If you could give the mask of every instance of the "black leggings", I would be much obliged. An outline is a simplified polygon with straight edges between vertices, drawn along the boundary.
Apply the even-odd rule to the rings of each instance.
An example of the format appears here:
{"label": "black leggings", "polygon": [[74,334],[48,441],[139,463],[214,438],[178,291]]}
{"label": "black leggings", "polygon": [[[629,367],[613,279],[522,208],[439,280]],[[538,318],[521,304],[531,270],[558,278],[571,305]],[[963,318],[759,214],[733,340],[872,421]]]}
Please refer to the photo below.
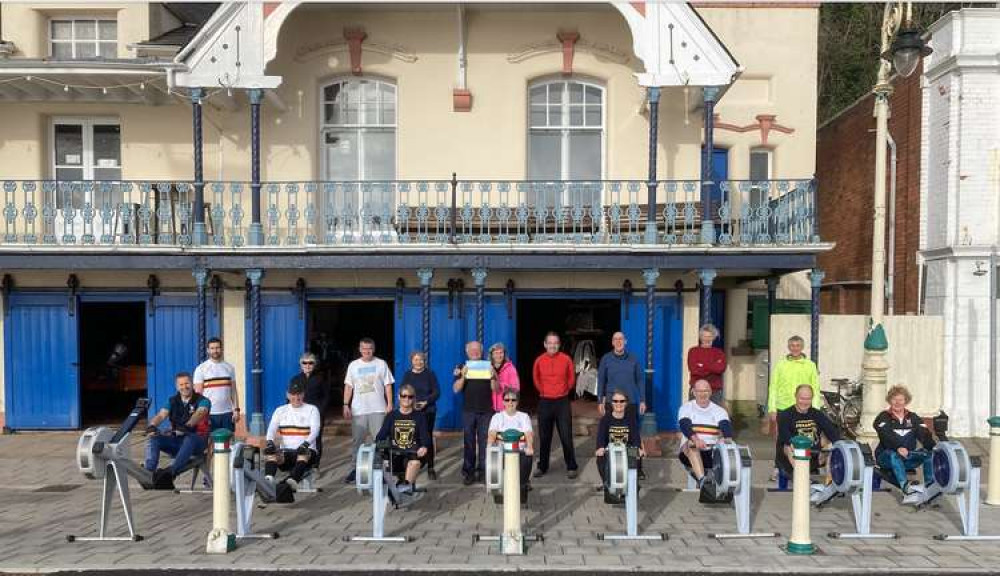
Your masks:
{"label": "black leggings", "polygon": [[278,452],[278,461],[269,461],[265,462],[265,475],[274,477],[278,470],[285,471],[290,471],[289,476],[297,482],[301,481],[305,474],[311,467],[315,466],[318,460],[318,455],[314,450],[310,449],[310,456],[308,461],[300,461],[296,450],[283,449]]}

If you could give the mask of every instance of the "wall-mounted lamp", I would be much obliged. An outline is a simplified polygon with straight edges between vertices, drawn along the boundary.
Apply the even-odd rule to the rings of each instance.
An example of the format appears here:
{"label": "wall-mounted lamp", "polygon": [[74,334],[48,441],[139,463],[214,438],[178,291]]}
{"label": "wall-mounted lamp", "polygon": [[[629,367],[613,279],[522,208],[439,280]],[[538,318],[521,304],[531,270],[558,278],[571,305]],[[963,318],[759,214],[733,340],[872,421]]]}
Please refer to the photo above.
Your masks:
{"label": "wall-mounted lamp", "polygon": [[975,261],[975,269],[973,272],[974,276],[980,277],[984,276],[988,274],[988,270],[986,268],[986,263],[983,261]]}

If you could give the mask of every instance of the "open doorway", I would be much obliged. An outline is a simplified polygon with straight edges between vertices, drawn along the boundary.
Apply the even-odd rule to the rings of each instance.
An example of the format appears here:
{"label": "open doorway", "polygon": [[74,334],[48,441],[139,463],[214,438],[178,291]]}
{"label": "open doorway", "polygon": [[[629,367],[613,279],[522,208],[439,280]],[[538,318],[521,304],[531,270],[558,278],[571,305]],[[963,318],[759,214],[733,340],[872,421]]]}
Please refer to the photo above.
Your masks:
{"label": "open doorway", "polygon": [[[310,302],[307,329],[309,350],[318,358],[318,369],[324,372],[331,387],[331,399],[328,409],[328,413],[342,406],[344,378],[348,364],[359,356],[358,345],[362,338],[371,338],[375,343],[375,355],[385,361],[392,371],[394,365],[394,302],[389,300],[327,301]],[[394,374],[397,379],[402,376]]]}
{"label": "open doorway", "polygon": [[[621,308],[619,299],[535,299],[523,298],[517,300],[517,316],[516,333],[518,368],[519,376],[522,382],[522,405],[533,411],[538,401],[537,391],[531,386],[533,362],[543,351],[543,342],[546,332],[553,331],[561,335],[562,351],[575,358],[579,370],[579,360],[590,356],[592,369],[596,370],[598,361],[603,354],[611,350],[611,334],[620,329]],[[588,392],[581,396],[593,400],[592,395]]]}
{"label": "open doorway", "polygon": [[84,302],[79,305],[80,376],[81,382],[81,423],[85,426],[120,422],[135,404],[137,399],[147,395],[147,367],[146,308],[144,302],[89,303]]}

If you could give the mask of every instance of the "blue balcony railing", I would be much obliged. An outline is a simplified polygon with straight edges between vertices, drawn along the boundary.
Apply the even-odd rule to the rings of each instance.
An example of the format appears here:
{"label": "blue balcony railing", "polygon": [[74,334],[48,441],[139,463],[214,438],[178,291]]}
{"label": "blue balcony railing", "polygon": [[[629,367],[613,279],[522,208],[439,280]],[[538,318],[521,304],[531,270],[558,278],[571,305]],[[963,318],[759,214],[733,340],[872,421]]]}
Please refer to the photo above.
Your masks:
{"label": "blue balcony railing", "polygon": [[[644,181],[441,181],[333,182],[264,182],[261,187],[261,219],[266,247],[361,245],[527,244],[552,243],[603,245],[645,245],[648,213],[647,186]],[[60,181],[4,180],[2,245],[97,245],[192,246],[195,184],[189,181]],[[815,181],[807,180],[729,181],[713,183],[705,203],[699,181],[659,181],[655,205],[656,243],[662,245],[703,245],[702,228],[709,219],[715,232],[714,246],[768,246],[818,243]],[[248,182],[207,182],[203,191],[208,246],[237,248],[247,246],[250,221],[251,187]],[[703,220],[702,211],[707,204],[710,218]]]}

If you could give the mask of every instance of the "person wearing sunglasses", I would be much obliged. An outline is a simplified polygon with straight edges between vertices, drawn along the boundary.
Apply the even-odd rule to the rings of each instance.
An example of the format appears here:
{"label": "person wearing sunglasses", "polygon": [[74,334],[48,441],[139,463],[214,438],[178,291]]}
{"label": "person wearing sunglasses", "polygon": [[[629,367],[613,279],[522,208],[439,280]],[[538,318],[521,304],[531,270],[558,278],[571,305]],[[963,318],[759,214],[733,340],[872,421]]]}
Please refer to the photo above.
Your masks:
{"label": "person wearing sunglasses", "polygon": [[290,384],[299,384],[305,391],[304,403],[317,407],[320,417],[320,431],[316,438],[314,448],[316,452],[315,465],[317,469],[323,452],[322,443],[322,427],[325,413],[329,403],[330,395],[330,389],[329,384],[324,374],[317,370],[317,358],[313,353],[305,352],[299,359],[300,372],[290,379]]}
{"label": "person wearing sunglasses", "polygon": [[493,415],[490,421],[488,431],[488,442],[494,444],[500,441],[500,435],[507,430],[512,429],[519,430],[524,436],[524,448],[520,454],[520,465],[521,497],[523,503],[526,499],[526,495],[530,488],[530,477],[533,461],[534,452],[533,445],[533,430],[531,420],[528,414],[518,410],[519,396],[519,391],[511,389],[505,389],[502,396],[503,410]]}
{"label": "person wearing sunglasses", "polygon": [[399,400],[399,407],[391,412],[385,419],[375,438],[376,444],[388,441],[393,449],[390,468],[398,476],[402,470],[403,481],[397,484],[397,489],[402,493],[412,493],[421,467],[422,461],[427,455],[431,442],[424,414],[415,410],[416,392],[412,385],[405,384],[400,387]]}
{"label": "person wearing sunglasses", "polygon": [[641,446],[640,433],[637,415],[632,411],[627,409],[629,404],[629,397],[624,391],[617,389],[612,392],[610,402],[611,410],[605,412],[598,425],[596,457],[598,467],[605,493],[605,501],[610,502],[612,498],[608,490],[608,468],[607,449],[612,444],[619,443],[639,450],[640,463],[645,453]]}

